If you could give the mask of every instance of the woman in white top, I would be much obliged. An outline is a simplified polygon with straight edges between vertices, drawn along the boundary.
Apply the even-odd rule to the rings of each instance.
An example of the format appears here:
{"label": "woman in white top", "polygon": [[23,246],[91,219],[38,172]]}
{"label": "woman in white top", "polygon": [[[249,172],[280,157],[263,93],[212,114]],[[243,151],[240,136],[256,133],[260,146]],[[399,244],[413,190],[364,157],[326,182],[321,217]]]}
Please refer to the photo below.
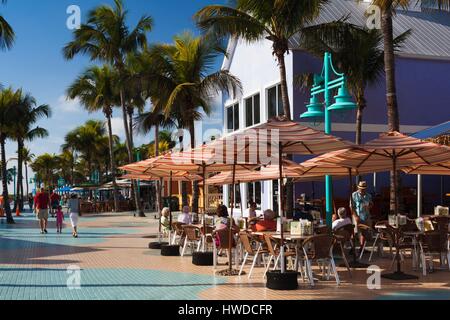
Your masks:
{"label": "woman in white top", "polygon": [[178,217],[178,222],[184,224],[188,225],[192,223],[192,217],[190,213],[190,209],[189,206],[184,206],[182,212]]}
{"label": "woman in white top", "polygon": [[73,230],[72,234],[74,238],[78,238],[78,224],[80,213],[80,201],[77,195],[73,194],[69,200],[68,203],[68,209],[70,214],[70,218]]}

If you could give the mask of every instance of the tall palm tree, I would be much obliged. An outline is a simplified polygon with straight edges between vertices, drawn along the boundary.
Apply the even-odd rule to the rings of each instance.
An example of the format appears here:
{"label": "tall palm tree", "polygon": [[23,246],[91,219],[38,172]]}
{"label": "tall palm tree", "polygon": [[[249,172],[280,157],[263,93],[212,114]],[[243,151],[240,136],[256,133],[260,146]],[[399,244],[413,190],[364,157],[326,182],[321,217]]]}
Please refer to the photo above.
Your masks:
{"label": "tall palm tree", "polygon": [[[291,108],[288,91],[285,57],[290,52],[289,41],[292,37],[304,31],[305,27],[311,24],[319,14],[322,8],[329,0],[312,0],[308,1],[298,0],[235,0],[235,7],[216,5],[207,6],[196,13],[195,18],[199,27],[205,31],[210,32],[219,37],[233,37],[243,39],[249,42],[255,42],[264,39],[272,42],[272,53],[278,63],[280,74],[280,82],[282,102],[285,116],[292,121]],[[289,178],[286,185],[287,207],[287,212],[293,212],[293,180]],[[320,24],[315,28],[321,28]]]}
{"label": "tall palm tree", "polygon": [[[393,28],[393,18],[395,14],[395,10],[400,7],[407,8],[411,5],[416,4],[417,6],[420,2],[416,0],[372,0],[372,4],[378,6],[381,10],[381,25],[383,36],[385,73],[386,81],[386,97],[387,105],[388,125],[389,131],[400,131],[400,121],[397,97],[395,66],[395,50]],[[390,199],[391,197],[390,210],[392,214],[396,208],[394,200],[398,202],[398,190],[395,190],[396,183],[399,189],[401,184],[395,181],[395,176],[400,176],[391,171],[390,178]],[[434,0],[433,4],[437,5],[437,8],[441,10],[449,10],[450,6],[450,0]]]}
{"label": "tall palm tree", "polygon": [[7,139],[13,136],[15,124],[19,118],[19,106],[21,95],[21,91],[15,91],[10,88],[0,91],[0,141],[1,163],[2,184],[3,190],[2,194],[3,198],[4,206],[8,224],[14,224],[14,220],[11,213],[11,209],[9,203],[8,183],[7,180],[8,175],[7,166],[5,146]]}
{"label": "tall palm tree", "polygon": [[66,92],[69,98],[74,99],[78,97],[83,105],[90,113],[102,110],[107,122],[109,151],[110,165],[113,187],[114,206],[116,213],[118,209],[117,185],[116,180],[116,170],[113,150],[114,152],[112,125],[113,107],[117,93],[115,82],[117,80],[117,76],[114,72],[107,64],[102,67],[92,67],[87,70],[79,77],[75,81]]}
{"label": "tall palm tree", "polygon": [[[0,50],[10,49],[12,46],[14,42],[15,37],[15,33],[10,25],[2,15],[0,15]],[[7,2],[7,0],[1,0],[2,5],[3,4]]]}
{"label": "tall palm tree", "polygon": [[[128,152],[129,162],[134,162],[132,141],[128,120],[125,92],[126,82],[126,69],[125,67],[127,55],[145,47],[147,40],[146,34],[152,29],[153,21],[150,16],[143,16],[138,22],[135,28],[131,31],[127,24],[127,12],[124,7],[122,0],[114,0],[115,6],[102,5],[97,7],[88,14],[88,19],[87,23],[82,25],[78,30],[74,31],[74,40],[67,44],[63,51],[66,59],[72,59],[78,54],[86,54],[93,60],[99,60],[112,66],[118,72],[120,89],[119,90],[120,104],[122,109],[125,133]],[[134,196],[136,202],[136,206],[140,216],[145,216],[143,212],[141,204],[137,196]],[[134,190],[137,190],[136,184],[134,180]]]}
{"label": "tall palm tree", "polygon": [[40,105],[38,106],[35,98],[29,94],[24,94],[21,88],[18,92],[20,96],[18,111],[20,115],[20,121],[17,122],[12,133],[12,138],[17,142],[18,148],[17,152],[18,156],[17,185],[17,193],[13,210],[15,210],[18,204],[21,211],[23,208],[23,167],[22,150],[25,146],[25,141],[32,141],[39,138],[44,138],[48,136],[48,132],[46,129],[39,127],[33,127],[36,123],[38,121],[43,118],[47,118],[51,116],[51,108],[47,105]]}
{"label": "tall palm tree", "polygon": [[[157,56],[153,61],[158,64],[163,72],[154,83],[156,90],[150,92],[156,102],[155,107],[155,112],[161,112],[168,118],[176,115],[179,128],[184,128],[189,131],[191,148],[196,146],[195,121],[202,120],[202,113],[209,115],[212,109],[213,97],[221,92],[225,92],[231,96],[235,96],[242,91],[242,86],[239,80],[224,69],[213,73],[215,63],[218,57],[226,54],[226,50],[221,42],[216,37],[210,36],[194,37],[189,31],[175,37],[173,45],[160,45],[152,48],[150,55]],[[198,205],[199,193],[198,182],[193,182],[193,197],[192,210],[198,213]]]}
{"label": "tall palm tree", "polygon": [[22,159],[24,164],[25,170],[26,190],[26,194],[28,197],[29,193],[29,189],[28,170],[28,165],[33,162],[34,157],[35,159],[35,154],[33,154],[27,147],[23,147],[25,148],[22,148]]}
{"label": "tall palm tree", "polygon": [[32,170],[42,179],[42,181],[47,188],[55,186],[57,183],[57,177],[58,161],[57,156],[46,153],[36,158],[31,165]]}

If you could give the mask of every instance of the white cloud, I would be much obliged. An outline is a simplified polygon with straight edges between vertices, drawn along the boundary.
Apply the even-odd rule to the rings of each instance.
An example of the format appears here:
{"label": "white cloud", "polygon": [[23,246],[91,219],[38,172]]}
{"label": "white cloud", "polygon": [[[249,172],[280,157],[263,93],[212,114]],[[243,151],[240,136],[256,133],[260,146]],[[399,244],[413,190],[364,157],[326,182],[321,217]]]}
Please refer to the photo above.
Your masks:
{"label": "white cloud", "polygon": [[122,141],[126,140],[125,139],[125,131],[123,119],[122,117],[113,117],[111,121],[113,134],[119,136]]}
{"label": "white cloud", "polygon": [[57,106],[56,111],[61,111],[73,113],[80,113],[84,110],[83,109],[78,98],[72,100],[68,98],[64,95],[63,95],[58,98],[57,102]]}

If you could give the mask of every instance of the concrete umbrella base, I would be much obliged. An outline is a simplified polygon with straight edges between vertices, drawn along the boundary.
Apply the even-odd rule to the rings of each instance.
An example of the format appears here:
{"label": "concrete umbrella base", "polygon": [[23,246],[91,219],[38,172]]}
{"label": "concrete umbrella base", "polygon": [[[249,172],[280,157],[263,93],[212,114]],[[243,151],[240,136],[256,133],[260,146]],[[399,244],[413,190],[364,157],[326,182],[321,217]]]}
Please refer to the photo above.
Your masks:
{"label": "concrete umbrella base", "polygon": [[180,246],[178,245],[162,245],[161,248],[161,255],[164,256],[180,256]]}
{"label": "concrete umbrella base", "polygon": [[192,263],[197,266],[213,266],[214,263],[213,254],[212,252],[194,252],[192,256]]}
{"label": "concrete umbrella base", "polygon": [[168,243],[166,242],[152,242],[148,244],[149,249],[158,250],[160,250],[163,245],[168,245]]}
{"label": "concrete umbrella base", "polygon": [[266,288],[273,290],[298,290],[298,282],[297,278],[298,276],[298,272],[292,271],[286,271],[285,273],[281,273],[281,271],[270,271],[266,274],[267,278]]}

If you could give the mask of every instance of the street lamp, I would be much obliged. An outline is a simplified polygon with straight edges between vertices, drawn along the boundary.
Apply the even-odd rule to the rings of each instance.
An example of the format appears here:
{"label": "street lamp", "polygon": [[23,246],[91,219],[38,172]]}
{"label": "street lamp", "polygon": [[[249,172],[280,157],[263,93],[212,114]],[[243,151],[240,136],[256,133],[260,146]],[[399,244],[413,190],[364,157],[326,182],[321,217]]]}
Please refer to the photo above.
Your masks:
{"label": "street lamp", "polygon": [[[321,75],[314,75],[314,85],[311,91],[312,96],[310,102],[307,106],[308,111],[302,114],[299,118],[312,120],[315,122],[320,121],[324,118],[325,129],[325,133],[329,135],[332,131],[331,116],[331,112],[340,112],[354,110],[358,107],[352,100],[352,98],[347,89],[347,80],[345,74],[336,72],[332,62],[332,58],[331,54],[327,52],[324,57],[324,61],[323,70]],[[326,215],[327,225],[331,226],[332,224],[333,205],[332,198],[332,176],[326,176]],[[335,103],[332,105],[332,91],[339,88],[338,94],[335,98]],[[320,102],[319,97],[322,93],[325,99],[324,104]],[[335,77],[335,79],[330,78]]]}

